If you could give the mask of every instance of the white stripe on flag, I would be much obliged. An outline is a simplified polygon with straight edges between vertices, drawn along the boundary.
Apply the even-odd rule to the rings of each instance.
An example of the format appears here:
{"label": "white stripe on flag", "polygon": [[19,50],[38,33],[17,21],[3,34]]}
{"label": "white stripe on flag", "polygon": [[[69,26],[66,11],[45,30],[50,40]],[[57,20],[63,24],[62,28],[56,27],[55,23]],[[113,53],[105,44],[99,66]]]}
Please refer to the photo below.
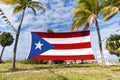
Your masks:
{"label": "white stripe on flag", "polygon": [[49,50],[39,55],[49,55],[47,56],[51,55],[49,56],[54,55],[59,56],[57,55],[62,56],[62,55],[65,56],[69,56],[82,55],[86,55],[93,54],[92,49],[91,48],[88,48],[84,49],[75,49],[71,50],[73,49],[67,50]]}
{"label": "white stripe on flag", "polygon": [[85,37],[81,37],[67,38],[43,38],[43,39],[52,44],[65,44],[78,43],[90,42],[90,36],[83,36]]}

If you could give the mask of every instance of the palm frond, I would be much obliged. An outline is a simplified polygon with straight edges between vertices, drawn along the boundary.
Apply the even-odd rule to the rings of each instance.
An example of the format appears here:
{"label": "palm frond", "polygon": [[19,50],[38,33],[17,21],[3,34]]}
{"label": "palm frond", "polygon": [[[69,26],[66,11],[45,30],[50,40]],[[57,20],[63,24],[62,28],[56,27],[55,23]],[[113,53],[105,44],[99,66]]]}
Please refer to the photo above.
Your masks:
{"label": "palm frond", "polygon": [[13,14],[15,14],[21,11],[23,8],[22,6],[16,6],[13,11]]}
{"label": "palm frond", "polygon": [[87,0],[78,0],[78,3],[82,3],[83,2]]}
{"label": "palm frond", "polygon": [[83,0],[79,2],[77,7],[81,8],[82,9],[90,10],[91,12],[91,4],[89,0],[84,0],[83,2]]}
{"label": "palm frond", "polygon": [[37,1],[29,1],[29,3],[31,3],[38,4],[39,3],[42,7],[43,5],[43,4]]}
{"label": "palm frond", "polygon": [[117,13],[113,14],[110,16],[103,19],[106,21],[108,21],[114,17]]}
{"label": "palm frond", "polygon": [[[78,5],[85,9],[86,9],[92,12],[97,13],[98,9],[97,11],[98,7],[98,0],[83,0],[85,1],[82,0],[81,3],[80,1]],[[94,8],[93,6],[94,4]]]}
{"label": "palm frond", "polygon": [[45,11],[45,8],[40,4],[42,3],[37,2],[39,3],[35,2],[30,2],[27,4],[38,9]]}
{"label": "palm frond", "polygon": [[[89,10],[92,14],[93,13],[98,14],[99,12],[99,4],[98,0],[80,0],[77,7],[81,9]],[[93,6],[94,4],[94,8]]]}
{"label": "palm frond", "polygon": [[120,4],[120,0],[112,0],[111,4],[115,6],[119,6]]}
{"label": "palm frond", "polygon": [[12,0],[0,0],[0,2],[1,2],[8,5],[13,4],[14,4],[16,3]]}
{"label": "palm frond", "polygon": [[88,10],[79,8],[75,8],[74,11],[73,19],[74,18],[84,14],[85,15],[90,15],[92,13]]}
{"label": "palm frond", "polygon": [[100,9],[104,9],[103,8],[108,6],[112,4],[110,3],[113,1],[109,0],[102,0],[99,5]]}
{"label": "palm frond", "polygon": [[83,30],[87,30],[90,26],[89,27],[89,23],[86,23],[85,28],[84,26]]}
{"label": "palm frond", "polygon": [[[88,1],[91,8],[90,11],[95,14],[98,14],[98,8],[99,4],[98,0],[88,0],[87,3]],[[93,6],[94,4],[94,8]]]}
{"label": "palm frond", "polygon": [[80,17],[74,21],[74,23],[72,25],[71,31],[72,31],[76,30],[80,27],[87,21],[87,17],[85,16],[81,16],[83,17]]}
{"label": "palm frond", "polygon": [[103,19],[106,20],[112,19],[109,17],[113,17],[117,12],[118,14],[119,8],[115,6],[108,6],[104,8],[101,10],[102,16],[103,14]]}
{"label": "palm frond", "polygon": [[32,8],[32,12],[33,10],[35,17],[36,15],[36,11],[32,6],[28,6],[31,10]]}

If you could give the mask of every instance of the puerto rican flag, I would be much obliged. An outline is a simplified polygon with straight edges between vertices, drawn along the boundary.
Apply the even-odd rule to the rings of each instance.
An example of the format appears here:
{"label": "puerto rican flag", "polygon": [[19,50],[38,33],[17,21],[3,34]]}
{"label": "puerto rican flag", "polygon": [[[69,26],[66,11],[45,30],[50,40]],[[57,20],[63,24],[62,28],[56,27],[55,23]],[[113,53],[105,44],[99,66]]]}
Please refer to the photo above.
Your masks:
{"label": "puerto rican flag", "polygon": [[29,54],[28,59],[33,60],[94,60],[94,55],[92,51],[90,39],[90,31],[83,31],[79,32],[70,32],[54,33],[38,32],[31,32],[32,36],[32,39],[31,50]]}

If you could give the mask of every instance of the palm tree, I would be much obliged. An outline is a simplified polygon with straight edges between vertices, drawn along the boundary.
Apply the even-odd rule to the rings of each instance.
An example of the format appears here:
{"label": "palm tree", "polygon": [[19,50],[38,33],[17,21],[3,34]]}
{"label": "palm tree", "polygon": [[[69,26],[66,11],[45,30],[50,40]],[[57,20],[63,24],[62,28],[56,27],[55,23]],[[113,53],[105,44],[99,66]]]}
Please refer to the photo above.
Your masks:
{"label": "palm tree", "polygon": [[[110,52],[108,53],[115,54],[116,56],[120,57],[120,35],[115,34],[110,36],[109,36],[106,41],[106,49]],[[120,62],[120,58],[119,57],[119,62]]]}
{"label": "palm tree", "polygon": [[2,62],[2,57],[4,50],[6,46],[10,46],[13,42],[14,41],[13,36],[9,33],[3,32],[0,36],[0,44],[3,48],[0,56],[0,62]]}
{"label": "palm tree", "polygon": [[[104,8],[109,5],[110,5],[108,1],[110,0],[102,0],[100,3],[99,0],[78,0],[78,4],[76,8],[74,9],[74,13],[73,17],[75,20],[72,26],[71,31],[77,30],[80,26],[83,30],[87,30],[92,24],[95,24],[98,36],[98,40],[100,52],[102,63],[104,65],[105,65],[105,61],[103,52],[102,47],[101,35],[100,32],[97,17],[98,19],[99,12],[100,14],[102,10],[102,14],[105,14],[104,10],[102,9]],[[108,18],[110,17],[110,15],[106,15],[108,14],[104,15],[109,17]]]}
{"label": "palm tree", "polygon": [[19,38],[20,32],[24,17],[25,12],[27,8],[33,9],[32,10],[36,16],[36,12],[35,8],[37,8],[37,9],[45,11],[45,10],[41,3],[37,1],[27,0],[9,0],[11,1],[6,0],[2,0],[2,2],[5,2],[3,3],[14,5],[15,7],[13,11],[13,14],[15,14],[21,11],[22,11],[22,16],[21,17],[20,24],[18,26],[18,30],[16,31],[18,31],[16,35],[15,46],[14,45],[13,56],[12,65],[12,69],[15,69],[16,53],[18,40]]}

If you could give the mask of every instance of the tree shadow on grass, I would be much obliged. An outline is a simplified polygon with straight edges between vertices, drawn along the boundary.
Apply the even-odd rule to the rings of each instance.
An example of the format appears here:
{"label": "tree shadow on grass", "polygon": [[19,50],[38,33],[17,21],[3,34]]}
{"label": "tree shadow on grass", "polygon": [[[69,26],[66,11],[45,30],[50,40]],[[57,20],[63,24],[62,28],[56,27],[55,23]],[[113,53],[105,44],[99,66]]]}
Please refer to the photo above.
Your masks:
{"label": "tree shadow on grass", "polygon": [[69,68],[85,68],[99,66],[96,64],[93,65],[89,64],[72,64],[68,65],[62,64],[55,64],[51,65],[44,66],[40,65],[42,66],[38,65],[31,67],[28,66],[27,68],[27,66],[23,68],[17,68],[13,70],[12,69],[1,71],[0,72],[8,73],[9,72],[22,72],[23,70],[23,72],[27,71],[31,71],[35,70],[36,71],[46,69],[46,70],[49,69],[47,70],[52,69],[56,69]]}
{"label": "tree shadow on grass", "polygon": [[119,71],[120,73],[120,69],[115,69],[111,71],[116,71],[114,72]]}

